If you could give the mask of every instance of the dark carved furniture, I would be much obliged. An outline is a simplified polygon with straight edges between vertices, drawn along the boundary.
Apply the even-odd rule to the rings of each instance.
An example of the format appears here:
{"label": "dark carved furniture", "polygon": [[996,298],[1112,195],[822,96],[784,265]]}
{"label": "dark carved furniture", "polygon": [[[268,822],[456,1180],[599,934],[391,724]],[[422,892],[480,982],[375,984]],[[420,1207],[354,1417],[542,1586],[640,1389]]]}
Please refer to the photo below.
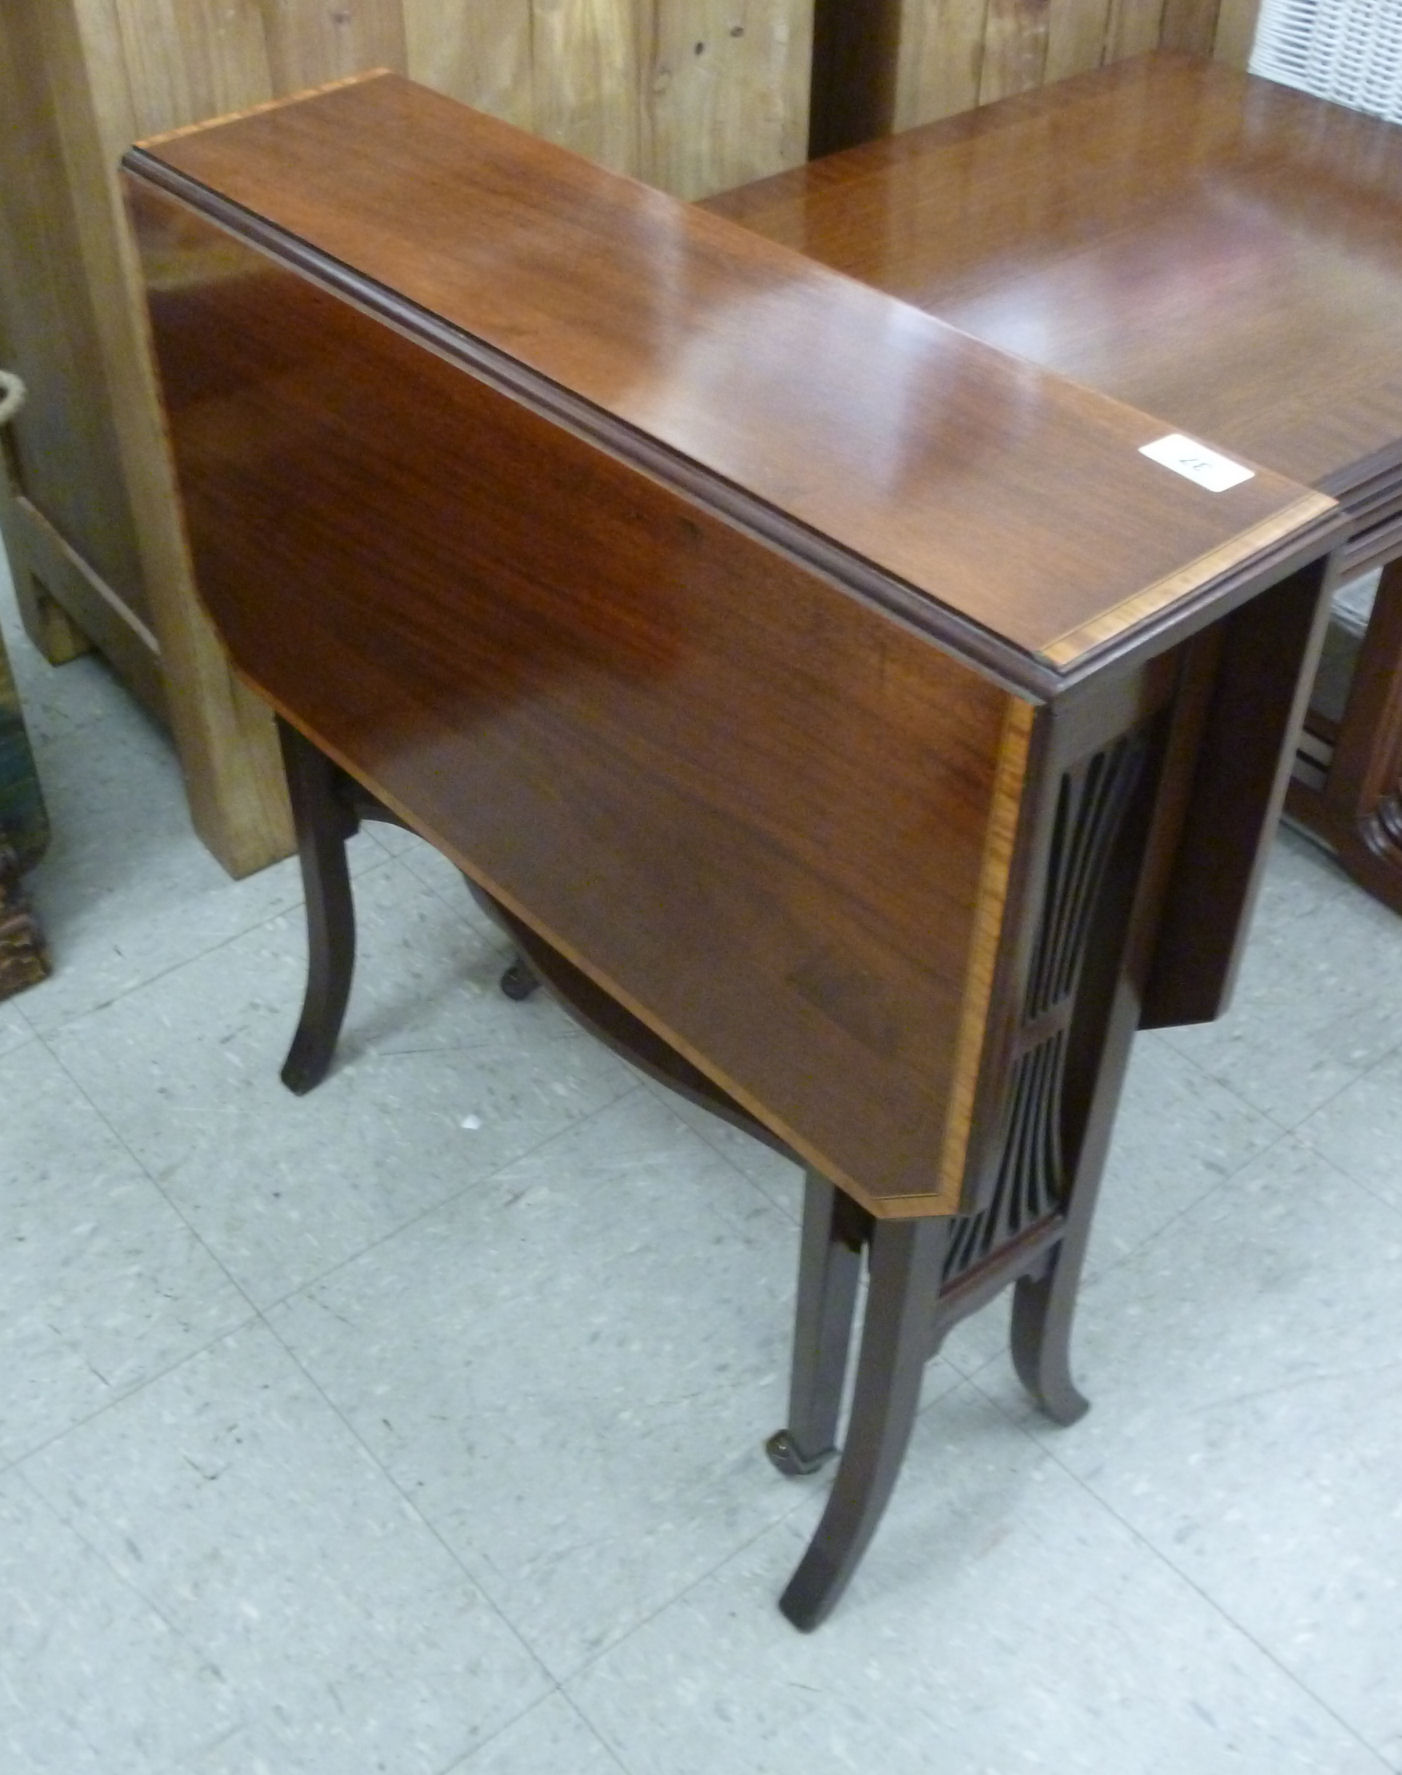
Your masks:
{"label": "dark carved furniture", "polygon": [[18,698],[3,641],[0,636],[0,1000],[44,979],[51,969],[44,934],[24,892],[21,877],[41,856],[49,838],[47,817]]}
{"label": "dark carved furniture", "polygon": [[1130,1038],[1137,1024],[1213,1017],[1226,993],[1319,637],[1338,517],[1333,501],[1262,469],[1214,493],[1142,454],[1165,425],[961,334],[876,290],[388,75],[133,150],[127,182],[199,588],[237,668],[280,712],[310,911],[313,969],[286,1081],[309,1089],[329,1063],[354,951],[344,838],[367,815],[409,824],[454,860],[513,937],[524,968],[642,1067],[798,1157],[809,1169],[789,1418],[769,1452],[786,1471],[805,1471],[833,1453],[859,1262],[872,1269],[854,1393],[829,1507],[782,1605],[805,1628],[831,1608],[875,1527],[908,1443],[923,1364],[955,1321],[1012,1283],[1017,1371],[1054,1418],[1082,1410],[1067,1360],[1076,1279]]}
{"label": "dark carved furniture", "polygon": [[1309,713],[1287,809],[1329,844],[1353,877],[1402,912],[1402,128],[1215,64],[1164,51],[825,159],[710,201],[709,208],[921,307],[977,336],[1167,419],[1181,429],[1337,496],[1351,520],[1342,576],[1384,571],[1341,719],[1320,698]]}

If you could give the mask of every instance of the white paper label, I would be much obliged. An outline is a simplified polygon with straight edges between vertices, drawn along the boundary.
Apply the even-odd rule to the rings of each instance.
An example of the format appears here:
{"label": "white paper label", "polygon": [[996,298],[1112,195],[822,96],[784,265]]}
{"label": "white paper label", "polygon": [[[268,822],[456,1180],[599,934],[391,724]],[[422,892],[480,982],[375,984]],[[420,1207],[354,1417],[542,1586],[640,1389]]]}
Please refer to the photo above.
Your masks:
{"label": "white paper label", "polygon": [[1181,434],[1170,434],[1140,448],[1140,453],[1213,492],[1223,492],[1254,477],[1253,471]]}

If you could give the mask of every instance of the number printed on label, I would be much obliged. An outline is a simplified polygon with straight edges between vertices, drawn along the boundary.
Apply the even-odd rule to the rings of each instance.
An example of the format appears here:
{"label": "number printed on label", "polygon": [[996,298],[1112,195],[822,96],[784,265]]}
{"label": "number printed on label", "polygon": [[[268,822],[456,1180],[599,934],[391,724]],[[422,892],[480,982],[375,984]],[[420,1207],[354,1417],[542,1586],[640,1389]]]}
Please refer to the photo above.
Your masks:
{"label": "number printed on label", "polygon": [[1254,477],[1253,471],[1181,434],[1170,434],[1140,448],[1140,453],[1213,492],[1225,491]]}

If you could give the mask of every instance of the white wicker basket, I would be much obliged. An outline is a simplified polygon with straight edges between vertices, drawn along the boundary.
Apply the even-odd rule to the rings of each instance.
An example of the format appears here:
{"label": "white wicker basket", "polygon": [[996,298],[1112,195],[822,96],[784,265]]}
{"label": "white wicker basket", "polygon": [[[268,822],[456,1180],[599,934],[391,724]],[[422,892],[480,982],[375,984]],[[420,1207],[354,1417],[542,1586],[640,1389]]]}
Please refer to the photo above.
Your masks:
{"label": "white wicker basket", "polygon": [[1402,123],[1402,0],[1263,0],[1251,61],[1251,71],[1350,107]]}

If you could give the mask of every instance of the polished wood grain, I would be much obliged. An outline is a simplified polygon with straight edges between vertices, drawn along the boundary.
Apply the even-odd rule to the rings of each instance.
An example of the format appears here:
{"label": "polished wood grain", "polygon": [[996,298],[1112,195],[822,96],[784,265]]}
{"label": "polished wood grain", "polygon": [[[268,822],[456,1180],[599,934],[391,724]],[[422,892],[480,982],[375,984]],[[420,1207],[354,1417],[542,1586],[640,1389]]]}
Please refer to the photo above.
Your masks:
{"label": "polished wood grain", "polygon": [[[1178,600],[1259,553],[1262,524],[1290,529],[1327,513],[1328,503],[1263,470],[1224,494],[1209,494],[1139,454],[1163,425],[998,352],[877,292],[642,187],[618,182],[582,161],[390,75],[153,146],[147,158],[232,202],[507,357],[861,560],[915,596],[909,614],[936,605],[1034,655],[1059,644],[1057,665],[1072,665],[1154,613],[1138,601],[1169,581]],[[1007,524],[1007,485],[1018,487],[1018,523]],[[397,199],[411,179],[421,197],[409,208]],[[461,215],[481,215],[481,229],[463,230]]]}
{"label": "polished wood grain", "polygon": [[962,1200],[984,1058],[988,1045],[990,1015],[998,979],[1000,951],[1014,922],[1007,917],[1018,833],[1028,781],[1028,768],[1035,716],[1029,703],[1008,699],[998,748],[969,944],[950,1095],[945,1111],[939,1173],[946,1199]]}
{"label": "polished wood grain", "polygon": [[1138,453],[1161,424],[1012,360],[850,280],[392,76],[373,76],[134,151],[128,184],[200,590],[238,667],[293,724],[784,1141],[879,1215],[949,1212],[979,1195],[1003,1109],[984,1095],[1018,1058],[1017,979],[1037,917],[1036,852],[1053,825],[1047,774],[1108,746],[1174,696],[1176,648],[1327,547],[1337,527],[1331,502],[1262,471],[1228,495],[1209,495]]}
{"label": "polished wood grain", "polygon": [[[1402,129],[1218,66],[1162,54],[844,155],[714,201],[713,208],[1015,351],[1166,416],[1182,429],[1283,469],[1340,497],[1353,525],[1341,566],[1347,575],[1396,561],[1402,541]],[[1313,747],[1290,790],[1289,811],[1328,842],[1358,881],[1402,911],[1402,633],[1397,570],[1392,567],[1367,635],[1342,723],[1308,712]]]}
{"label": "polished wood grain", "polygon": [[729,6],[687,0],[253,0],[6,0],[0,57],[0,361],[23,374],[34,396],[19,422],[13,472],[0,481],[0,512],[28,630],[51,659],[62,660],[96,642],[149,707],[172,722],[196,827],[227,868],[240,875],[285,853],[292,842],[277,750],[266,714],[231,677],[195,598],[173,498],[145,345],[140,300],[114,188],[118,158],[134,139],[243,109],[376,66],[400,67],[448,92],[691,197],[799,162],[807,136],[810,0],[740,0]]}
{"label": "polished wood grain", "polygon": [[923,308],[967,331],[1169,420],[1190,433],[1343,496],[1369,474],[1402,461],[1402,153],[1398,128],[1210,63],[1159,54],[838,156],[708,202],[709,208]]}
{"label": "polished wood grain", "polygon": [[1228,570],[1239,559],[1243,544],[1255,551],[1266,551],[1279,541],[1290,538],[1310,506],[1304,504],[1262,521],[1243,537],[1237,538],[1225,549],[1194,561],[1120,605],[1050,643],[1044,650],[1045,656],[1056,664],[1072,664],[1101,642],[1121,636],[1128,628],[1171,607],[1208,578]]}
{"label": "polished wood grain", "polygon": [[[1194,982],[1209,990],[1237,946],[1341,522],[1330,500],[1258,473],[1245,503],[1154,477],[1124,444],[1159,424],[1056,381],[777,248],[382,77],[132,152],[126,168],[174,454],[202,593],[235,662],[282,714],[308,903],[309,989],[283,1079],[302,1092],[331,1064],[355,949],[346,841],[362,818],[400,819],[454,858],[539,982],[645,1070],[808,1163],[790,1419],[766,1446],[782,1472],[810,1472],[834,1451],[862,1251],[871,1275],[842,1455],[821,1522],[779,1605],[795,1626],[814,1628],[835,1604],[881,1519],[914,1424],[925,1365],[953,1324],[1012,1285],[1014,1366],[1042,1411],[1065,1423],[1085,1410],[1068,1354],[1076,1285],[1132,1031],[1180,902],[1213,927]],[[1192,834],[1207,812],[1224,861],[1205,875]],[[1239,766],[1218,756],[1245,712],[1254,734]],[[1075,487],[1066,463],[1101,466],[1098,485]]]}
{"label": "polished wood grain", "polygon": [[[264,694],[466,868],[805,1154],[868,1199],[939,1194],[926,1142],[957,1082],[955,1047],[991,816],[1013,785],[997,774],[1009,696],[892,620],[878,619],[828,583],[365,315],[150,195],[138,218],[158,275],[152,313],[201,590],[234,656]],[[941,847],[937,878],[924,865],[931,842]],[[280,587],[274,623],[264,602],[267,585]]]}

